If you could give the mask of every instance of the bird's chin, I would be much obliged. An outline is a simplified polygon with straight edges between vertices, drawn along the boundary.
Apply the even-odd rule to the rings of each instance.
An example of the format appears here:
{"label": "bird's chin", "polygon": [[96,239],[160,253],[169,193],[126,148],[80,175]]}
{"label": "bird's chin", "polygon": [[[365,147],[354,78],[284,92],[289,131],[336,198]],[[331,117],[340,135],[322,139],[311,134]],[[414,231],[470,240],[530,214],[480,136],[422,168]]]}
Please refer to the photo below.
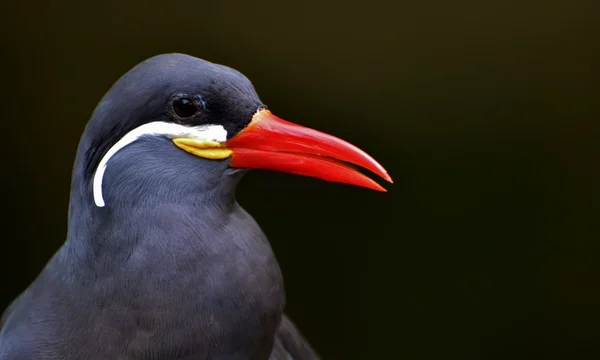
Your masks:
{"label": "bird's chin", "polygon": [[237,178],[238,180],[250,170],[251,169],[241,168],[227,168],[226,173],[225,171],[226,176],[229,176]]}
{"label": "bird's chin", "polygon": [[236,188],[239,183],[245,174],[252,169],[242,168],[231,168],[229,167],[225,170],[223,178],[224,181],[221,183],[228,184],[226,187],[231,187]]}

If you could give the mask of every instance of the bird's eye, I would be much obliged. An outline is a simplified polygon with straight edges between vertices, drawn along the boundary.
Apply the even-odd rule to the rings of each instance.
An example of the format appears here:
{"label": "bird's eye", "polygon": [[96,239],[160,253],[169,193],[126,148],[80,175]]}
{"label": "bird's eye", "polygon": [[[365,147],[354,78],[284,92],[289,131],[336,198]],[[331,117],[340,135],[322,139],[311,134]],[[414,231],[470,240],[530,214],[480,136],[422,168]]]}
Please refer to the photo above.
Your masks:
{"label": "bird's eye", "polygon": [[172,101],[172,105],[173,111],[178,118],[185,119],[190,118],[194,116],[199,110],[196,101],[190,98],[186,97],[177,97]]}

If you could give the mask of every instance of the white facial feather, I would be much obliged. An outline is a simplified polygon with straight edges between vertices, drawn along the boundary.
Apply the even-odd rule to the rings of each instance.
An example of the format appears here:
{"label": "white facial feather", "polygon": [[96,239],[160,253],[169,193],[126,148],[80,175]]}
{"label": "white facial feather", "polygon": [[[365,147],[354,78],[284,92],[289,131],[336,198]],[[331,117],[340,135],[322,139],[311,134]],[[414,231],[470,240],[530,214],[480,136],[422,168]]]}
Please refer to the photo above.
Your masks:
{"label": "white facial feather", "polygon": [[103,177],[109,160],[113,156],[121,149],[137,140],[143,136],[166,136],[170,138],[181,137],[188,137],[203,140],[209,140],[223,142],[227,141],[227,131],[220,125],[203,125],[194,127],[190,127],[174,123],[160,122],[152,122],[140,126],[130,131],[109,149],[100,162],[94,175],[93,184],[93,195],[96,206],[104,208],[105,204],[102,193],[102,189]]}

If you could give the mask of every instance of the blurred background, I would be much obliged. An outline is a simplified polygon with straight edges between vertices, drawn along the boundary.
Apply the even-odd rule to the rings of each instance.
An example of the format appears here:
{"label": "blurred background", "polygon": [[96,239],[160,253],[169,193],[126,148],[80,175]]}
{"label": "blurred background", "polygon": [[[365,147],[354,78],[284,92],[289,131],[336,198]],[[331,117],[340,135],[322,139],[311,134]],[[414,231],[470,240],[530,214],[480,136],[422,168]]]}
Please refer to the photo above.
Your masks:
{"label": "blurred background", "polygon": [[600,359],[600,282],[599,107],[600,3],[594,0],[530,1],[307,1],[295,3],[278,1],[138,1],[70,2],[5,1],[0,6],[2,145],[2,232],[0,242],[0,308],[5,308],[36,276],[65,239],[71,170],[79,137],[97,102],[119,77],[143,59],[164,52],[182,52],[236,68],[252,80],[262,100],[280,117],[342,137],[369,152],[386,167],[395,180],[386,194],[279,173],[254,171],[239,185],[238,200],[257,219],[269,237],[283,269],[288,297],[287,311],[324,359]]}

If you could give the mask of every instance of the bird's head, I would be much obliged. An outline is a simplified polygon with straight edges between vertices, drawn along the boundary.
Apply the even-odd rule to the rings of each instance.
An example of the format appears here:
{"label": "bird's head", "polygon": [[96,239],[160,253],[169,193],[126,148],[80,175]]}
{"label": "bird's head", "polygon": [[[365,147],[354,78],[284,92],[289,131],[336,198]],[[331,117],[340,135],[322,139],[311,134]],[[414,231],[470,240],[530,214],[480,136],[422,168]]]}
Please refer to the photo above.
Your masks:
{"label": "bird's head", "polygon": [[[138,177],[137,181],[149,188],[168,179],[188,184],[196,181],[190,171],[203,171],[203,181],[217,182],[237,169],[261,168],[314,177],[329,181],[352,184],[385,192],[380,185],[347,164],[360,165],[391,182],[391,178],[380,164],[360,149],[336,137],[282,120],[271,113],[261,102],[249,80],[236,70],[182,54],[158,55],[141,63],[118,80],[100,102],[86,128],[80,144],[74,177],[82,180],[79,188],[89,188],[97,208],[110,204],[110,189],[119,185],[111,182],[113,178],[118,182],[119,176]],[[106,176],[112,171],[113,177]],[[163,184],[167,187],[175,184]]]}

